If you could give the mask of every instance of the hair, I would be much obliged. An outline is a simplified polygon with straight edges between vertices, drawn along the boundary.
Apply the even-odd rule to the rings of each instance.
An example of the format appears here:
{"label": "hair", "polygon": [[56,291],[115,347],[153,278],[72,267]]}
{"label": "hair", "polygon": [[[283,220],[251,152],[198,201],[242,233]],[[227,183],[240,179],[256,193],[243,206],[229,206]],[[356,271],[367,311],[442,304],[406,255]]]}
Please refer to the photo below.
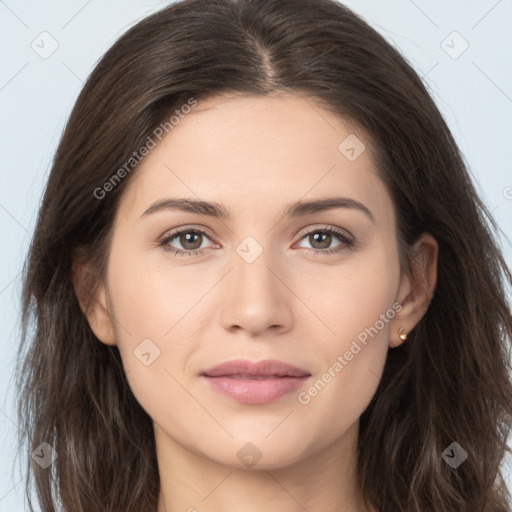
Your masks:
{"label": "hair", "polygon": [[[412,246],[422,232],[429,232],[439,243],[437,286],[427,311],[404,344],[389,351],[378,390],[360,418],[356,482],[365,501],[381,512],[458,511],[506,512],[510,496],[500,468],[512,422],[512,390],[510,359],[512,319],[504,288],[512,277],[494,236],[500,230],[475,190],[463,158],[446,123],[417,73],[399,52],[355,13],[334,0],[185,0],[171,4],[137,23],[116,41],[96,65],[76,101],[55,154],[23,272],[21,336],[16,373],[21,446],[27,446],[26,496],[32,512],[31,479],[35,480],[38,501],[45,511],[91,512],[156,511],[160,486],[152,420],[131,393],[117,347],[101,343],[94,335],[81,308],[73,282],[73,258],[92,263],[85,290],[90,298],[105,277],[115,214],[125,186],[137,173],[137,163],[129,170],[125,166],[175,110],[190,102],[228,93],[262,96],[281,91],[309,98],[368,134],[376,169],[394,203],[401,271],[414,274]],[[45,470],[28,455],[44,441],[55,449],[59,457]],[[455,440],[469,455],[456,470],[444,461],[441,454]]]}

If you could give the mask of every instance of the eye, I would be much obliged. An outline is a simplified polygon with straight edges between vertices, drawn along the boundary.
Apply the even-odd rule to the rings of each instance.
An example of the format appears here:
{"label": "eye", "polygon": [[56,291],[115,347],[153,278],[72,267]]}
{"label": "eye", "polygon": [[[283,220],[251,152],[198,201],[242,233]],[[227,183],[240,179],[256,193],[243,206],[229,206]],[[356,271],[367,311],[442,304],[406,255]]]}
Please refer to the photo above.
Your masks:
{"label": "eye", "polygon": [[[189,255],[190,256],[203,253],[202,240],[204,237],[209,238],[205,231],[198,229],[187,228],[176,231],[159,242],[159,246],[162,246],[164,249],[175,253],[175,256]],[[169,244],[176,238],[179,244],[184,248],[182,249],[177,249]]]}
{"label": "eye", "polygon": [[[330,227],[325,227],[321,228],[317,228],[308,232],[302,236],[301,241],[307,237],[308,242],[313,245],[313,249],[315,255],[320,254],[327,254],[338,253],[353,248],[355,241],[351,235],[336,228]],[[342,242],[333,248],[328,248],[331,244],[333,240],[333,236]],[[318,245],[320,247],[314,247],[314,245]]]}

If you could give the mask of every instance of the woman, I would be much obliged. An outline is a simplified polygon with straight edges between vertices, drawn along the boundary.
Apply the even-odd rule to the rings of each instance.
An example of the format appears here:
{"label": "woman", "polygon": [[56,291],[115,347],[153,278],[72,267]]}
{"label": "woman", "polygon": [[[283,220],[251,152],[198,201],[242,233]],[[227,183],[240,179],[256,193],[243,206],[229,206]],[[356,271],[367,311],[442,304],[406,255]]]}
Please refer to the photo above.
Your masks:
{"label": "woman", "polygon": [[417,74],[377,32],[341,4],[329,0],[184,0],[142,20],[118,40],[97,65],[76,102],[55,156],[27,261],[23,293],[23,341],[19,354],[20,416],[41,507],[48,511],[158,511],[193,510],[370,511],[507,511],[510,497],[500,472],[512,415],[512,392],[508,356],[512,321],[503,286],[512,278],[494,237],[495,222],[477,195],[452,136]]}

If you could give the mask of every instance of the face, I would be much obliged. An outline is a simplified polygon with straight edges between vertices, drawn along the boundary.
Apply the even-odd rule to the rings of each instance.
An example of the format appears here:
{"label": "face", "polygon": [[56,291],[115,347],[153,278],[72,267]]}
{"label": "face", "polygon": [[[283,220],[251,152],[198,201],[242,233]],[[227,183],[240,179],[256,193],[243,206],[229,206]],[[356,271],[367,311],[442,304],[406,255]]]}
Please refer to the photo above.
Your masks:
{"label": "face", "polygon": [[[373,167],[370,143],[366,136],[308,99],[284,94],[264,97],[223,96],[199,102],[144,160],[123,194],[117,211],[105,287],[101,297],[113,320],[109,330],[91,322],[100,341],[118,345],[132,392],[153,420],[161,438],[225,466],[243,467],[242,448],[258,454],[260,468],[278,468],[301,460],[345,438],[355,427],[377,388],[390,344],[398,344],[398,327],[413,328],[398,304],[409,290],[400,275],[393,203]],[[305,377],[243,378],[202,376],[215,365],[239,359],[252,361],[277,360],[301,369]],[[217,216],[163,206],[163,202],[179,198],[216,204],[227,216]],[[298,204],[334,199],[329,208],[302,207]]]}

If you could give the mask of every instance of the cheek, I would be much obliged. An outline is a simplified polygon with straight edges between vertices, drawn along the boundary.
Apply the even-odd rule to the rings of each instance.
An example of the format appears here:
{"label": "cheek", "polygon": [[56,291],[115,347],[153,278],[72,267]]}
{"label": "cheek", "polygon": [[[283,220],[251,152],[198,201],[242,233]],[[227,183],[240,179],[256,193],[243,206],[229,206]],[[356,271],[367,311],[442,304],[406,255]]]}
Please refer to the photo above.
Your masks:
{"label": "cheek", "polygon": [[330,291],[325,300],[317,300],[315,307],[332,331],[318,340],[321,354],[315,382],[299,397],[299,402],[309,414],[312,422],[328,420],[340,430],[346,428],[362,414],[373,397],[378,386],[388,351],[390,324],[399,307],[395,302],[399,276],[399,269],[397,255],[393,248],[382,245],[380,250],[372,250],[353,258],[349,264],[334,269],[328,281]]}
{"label": "cheek", "polygon": [[[342,263],[329,267],[328,272],[325,268],[318,268],[301,293],[307,300],[308,305],[324,323],[327,328],[323,329],[326,338],[330,340],[327,345],[337,349],[343,349],[348,342],[375,324],[391,307],[395,300],[399,282],[399,272],[398,257],[394,247],[376,244],[371,248],[365,248],[351,255]],[[385,336],[389,330],[388,323],[379,322],[378,326]],[[387,317],[394,318],[393,308]]]}
{"label": "cheek", "polygon": [[118,332],[120,344],[129,344],[132,348],[146,338],[150,338],[160,345],[176,337],[175,333],[179,331],[186,336],[182,331],[189,322],[190,316],[201,297],[205,295],[214,283],[213,277],[198,273],[197,267],[190,265],[178,268],[173,261],[174,256],[170,253],[166,255],[156,250],[150,255],[141,251],[122,251],[123,244],[121,240],[112,250],[109,266],[109,288],[116,320],[116,332]]}
{"label": "cheek", "polygon": [[175,370],[180,367],[180,372],[184,372],[195,344],[191,341],[193,333],[186,327],[191,325],[189,319],[193,306],[205,292],[200,288],[206,288],[208,283],[191,283],[190,274],[171,270],[171,264],[163,266],[161,259],[157,266],[148,264],[148,258],[141,252],[124,250],[122,237],[118,237],[111,251],[108,274],[108,285],[117,344],[131,389],[141,405],[149,412],[167,397],[172,394],[179,395],[177,382],[182,380]]}
{"label": "cheek", "polygon": [[152,268],[133,257],[126,257],[116,266],[112,265],[109,276],[111,300],[114,306],[115,328],[118,346],[129,385],[137,401],[152,419],[171,419],[176,427],[183,421],[183,415],[174,415],[173,410],[186,410],[193,405],[184,388],[179,384],[183,382],[183,373],[187,371],[191,354],[197,345],[191,339],[192,332],[186,330],[189,313],[200,292],[180,277],[178,272],[173,274],[165,269]]}

